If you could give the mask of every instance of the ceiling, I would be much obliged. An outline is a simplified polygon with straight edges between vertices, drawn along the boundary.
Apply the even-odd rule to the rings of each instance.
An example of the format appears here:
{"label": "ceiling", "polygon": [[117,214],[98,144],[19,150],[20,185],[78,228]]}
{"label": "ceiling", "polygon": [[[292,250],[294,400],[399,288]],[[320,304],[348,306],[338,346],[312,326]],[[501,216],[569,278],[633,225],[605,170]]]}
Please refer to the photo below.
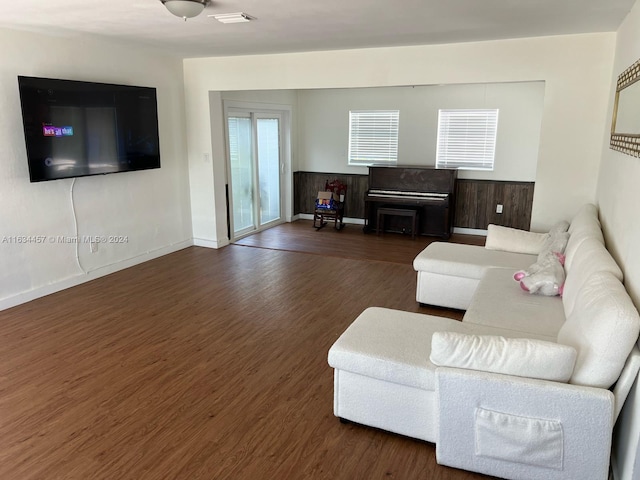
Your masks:
{"label": "ceiling", "polygon": [[[181,57],[223,56],[393,46],[451,43],[525,37],[616,31],[636,0],[394,0],[217,0],[213,0],[199,17],[185,21],[170,14],[159,0],[20,0],[3,3],[0,27],[4,27],[62,35],[94,34],[152,46]],[[244,12],[257,19],[249,23],[222,24],[206,15]]]}

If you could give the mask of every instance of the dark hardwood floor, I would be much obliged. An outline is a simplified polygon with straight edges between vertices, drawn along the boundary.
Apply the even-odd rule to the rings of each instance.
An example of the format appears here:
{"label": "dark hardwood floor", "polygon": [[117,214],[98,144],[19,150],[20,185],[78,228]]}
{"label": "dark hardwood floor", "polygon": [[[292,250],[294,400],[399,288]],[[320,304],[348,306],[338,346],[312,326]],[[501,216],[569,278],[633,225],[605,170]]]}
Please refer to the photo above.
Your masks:
{"label": "dark hardwood floor", "polygon": [[[13,480],[50,479],[396,479],[464,480],[488,477],[436,465],[434,445],[357,425],[340,423],[332,414],[333,373],[326,360],[330,345],[362,310],[373,305],[460,318],[460,312],[422,308],[415,301],[415,276],[408,251],[423,242],[398,235],[364,235],[355,227],[317,232],[303,222],[281,227],[218,250],[192,247],[61,292],[0,312],[0,478]],[[307,231],[322,248],[306,253],[284,250],[305,250]],[[275,237],[282,251],[268,245],[267,237]]]}
{"label": "dark hardwood floor", "polygon": [[[300,220],[292,223],[284,224],[244,238],[234,243],[240,245],[280,250],[300,252],[344,258],[390,262],[411,265],[415,256],[433,241],[441,241],[436,237],[419,236],[412,240],[410,235],[404,235],[393,233],[382,234],[378,236],[373,233],[363,234],[362,225],[347,225],[340,231],[335,230],[332,223],[317,231],[310,220]],[[479,245],[484,245],[485,237],[467,235],[453,234],[449,241]]]}

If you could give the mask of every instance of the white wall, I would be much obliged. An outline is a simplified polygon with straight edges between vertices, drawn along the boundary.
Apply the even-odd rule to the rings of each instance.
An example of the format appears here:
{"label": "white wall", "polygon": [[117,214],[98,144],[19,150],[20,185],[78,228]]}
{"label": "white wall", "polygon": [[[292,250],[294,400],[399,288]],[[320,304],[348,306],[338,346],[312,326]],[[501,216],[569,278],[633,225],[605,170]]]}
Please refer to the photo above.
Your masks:
{"label": "white wall", "polygon": [[[297,93],[292,90],[224,91],[205,91],[207,106],[198,105],[197,111],[192,111],[193,115],[190,119],[187,130],[190,147],[189,175],[191,188],[190,195],[190,202],[192,214],[194,243],[200,246],[219,248],[228,244],[225,185],[227,176],[226,161],[226,149],[224,119],[224,101],[228,100],[254,103],[287,105],[291,107],[293,119],[291,119],[291,135],[295,139],[296,131],[295,120],[297,100]],[[292,206],[292,180],[288,179],[285,188],[285,194],[287,205],[285,214],[290,221]],[[292,140],[287,173],[297,166],[296,144]],[[195,98],[187,90],[191,87],[186,87],[188,97]],[[205,101],[200,96],[198,101]]]}
{"label": "white wall", "polygon": [[[460,44],[316,52],[275,55],[186,59],[184,65],[190,178],[207,178],[206,185],[194,185],[192,200],[194,231],[201,231],[212,244],[217,243],[220,229],[215,225],[226,225],[225,205],[216,201],[215,206],[210,203],[224,187],[224,174],[220,175],[218,165],[224,165],[224,150],[219,149],[219,134],[212,130],[209,92],[233,90],[339,88],[355,87],[544,81],[545,89],[531,229],[541,230],[552,225],[556,220],[569,218],[585,201],[595,201],[597,176],[610,89],[615,33],[602,33]],[[202,162],[203,153],[213,153],[213,166]]]}
{"label": "white wall", "polygon": [[517,83],[442,85],[368,88],[299,90],[298,127],[299,169],[305,171],[368,174],[368,168],[347,165],[349,121],[349,110],[399,110],[399,130],[398,163],[404,165],[435,166],[438,110],[450,108],[499,108],[499,114],[494,172],[460,171],[459,178],[523,181],[535,181],[544,95],[544,82],[519,82]]}
{"label": "white wall", "polygon": [[[0,117],[0,197],[0,309],[73,285],[191,244],[191,218],[186,150],[182,61],[133,47],[82,36],[52,37],[26,32],[0,30]],[[79,235],[121,235],[129,237],[126,244],[102,244],[96,253],[89,253],[89,244],[79,244],[78,251],[81,265],[88,274],[83,273],[76,261],[76,245],[60,243],[19,244],[1,243],[4,237],[37,235],[50,236],[75,236],[75,229],[70,200],[71,179],[30,184],[28,172],[17,81],[17,75],[37,76],[157,87],[161,162],[161,169],[76,179],[74,193]]]}
{"label": "white wall", "polygon": [[[640,2],[636,2],[634,7],[618,31],[612,82],[609,94],[610,105],[603,131],[605,139],[597,189],[597,201],[608,247],[624,271],[625,277],[625,285],[635,303],[636,307],[640,307],[640,222],[637,215],[640,210],[640,159],[608,149],[608,143],[615,91],[615,81],[618,75],[640,59]],[[618,423],[615,441],[615,453],[617,469],[616,478],[628,480],[640,478],[640,396],[637,381],[626,403]]]}
{"label": "white wall", "polygon": [[265,90],[253,91],[244,90],[240,91],[226,91],[221,93],[223,100],[231,100],[254,103],[275,104],[285,104],[294,106],[297,102],[297,92],[294,90]]}

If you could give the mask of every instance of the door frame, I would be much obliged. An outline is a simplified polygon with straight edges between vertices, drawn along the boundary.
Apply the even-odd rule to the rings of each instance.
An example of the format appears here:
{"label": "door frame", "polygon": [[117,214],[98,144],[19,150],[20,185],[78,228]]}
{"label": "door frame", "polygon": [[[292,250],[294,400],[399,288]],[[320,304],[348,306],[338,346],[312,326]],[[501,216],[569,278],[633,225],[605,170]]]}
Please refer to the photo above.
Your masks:
{"label": "door frame", "polygon": [[[285,222],[290,222],[292,218],[293,193],[292,188],[293,181],[291,171],[291,144],[292,106],[290,105],[249,102],[223,99],[223,118],[225,153],[226,209],[229,240],[232,242],[251,234],[259,232]],[[280,219],[261,226],[257,223],[256,228],[242,233],[236,236],[234,232],[232,210],[231,211],[232,195],[228,122],[229,113],[234,111],[240,113],[251,113],[271,115],[278,114],[280,118],[280,199],[281,206]],[[255,146],[256,132],[253,132]]]}

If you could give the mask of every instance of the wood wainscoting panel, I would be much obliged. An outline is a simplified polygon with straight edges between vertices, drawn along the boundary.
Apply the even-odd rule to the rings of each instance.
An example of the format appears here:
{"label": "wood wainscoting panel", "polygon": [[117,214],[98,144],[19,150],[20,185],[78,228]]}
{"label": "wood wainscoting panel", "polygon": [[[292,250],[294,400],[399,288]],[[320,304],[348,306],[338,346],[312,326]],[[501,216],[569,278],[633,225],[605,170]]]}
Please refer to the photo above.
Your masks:
{"label": "wood wainscoting panel", "polygon": [[[458,179],[457,184],[457,197],[455,219],[455,227],[486,230],[489,224],[494,224],[527,230],[530,229],[532,206],[535,182],[519,182]],[[497,204],[504,206],[502,214],[495,213]]]}
{"label": "wood wainscoting panel", "polygon": [[[456,192],[456,208],[453,222],[455,227],[486,230],[489,223],[529,230],[530,225],[535,182],[495,181],[483,180],[457,179]],[[365,218],[364,196],[368,189],[368,175],[356,174],[343,174],[299,171],[293,173],[294,189],[294,214],[313,214],[317,192],[324,189],[325,182],[337,179],[347,185],[345,209],[345,218]],[[496,204],[503,204],[503,214],[496,214]]]}
{"label": "wood wainscoting panel", "polygon": [[345,209],[344,216],[348,218],[364,218],[365,214],[364,209],[364,198],[365,194],[368,189],[368,175],[354,174],[343,174],[299,171],[293,173],[294,187],[294,215],[301,214],[313,214],[315,206],[315,201],[318,191],[324,190],[326,181],[331,182],[334,180],[338,180],[347,185],[347,190],[345,200]]}

